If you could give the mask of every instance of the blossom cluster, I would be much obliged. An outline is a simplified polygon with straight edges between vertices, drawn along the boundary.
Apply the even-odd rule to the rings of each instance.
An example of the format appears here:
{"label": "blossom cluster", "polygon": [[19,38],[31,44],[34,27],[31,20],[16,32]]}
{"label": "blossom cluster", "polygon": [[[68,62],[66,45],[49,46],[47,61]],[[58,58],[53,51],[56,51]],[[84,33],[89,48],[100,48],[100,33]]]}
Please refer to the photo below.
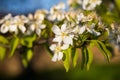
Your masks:
{"label": "blossom cluster", "polygon": [[47,26],[43,23],[45,16],[45,15],[47,12],[43,10],[39,10],[37,11],[36,11],[34,15],[30,14],[28,16],[22,15],[18,15],[13,17],[11,14],[6,15],[5,17],[0,20],[0,26],[1,24],[0,31],[0,32],[4,34],[9,32],[12,33],[17,34],[21,33],[25,35],[29,35],[33,33],[34,31],[39,37],[41,33],[41,30],[45,28]]}
{"label": "blossom cluster", "polygon": [[69,7],[70,6],[71,6],[75,4],[76,2],[76,5],[80,5],[81,6],[83,10],[93,10],[97,7],[95,6],[99,6],[102,2],[102,0],[68,0]]}
{"label": "blossom cluster", "polygon": [[[54,53],[54,57],[53,55],[52,61],[58,61],[62,59],[64,54],[64,52],[63,51],[68,49],[70,47],[76,47],[76,44],[77,44],[80,39],[81,36],[85,36],[86,34],[90,34],[91,36],[95,36],[97,37],[101,35],[102,33],[102,32],[98,30],[100,29],[105,30],[105,28],[100,19],[95,12],[89,13],[91,14],[86,14],[80,11],[79,11],[72,10],[68,11],[58,15],[56,15],[56,21],[61,21],[62,19],[62,24],[59,25],[55,24],[53,26],[51,30],[52,30],[52,31],[55,35],[55,36],[52,41],[53,43],[50,47],[51,51],[55,52]],[[63,11],[61,6],[61,9],[59,9],[55,10],[55,14],[57,10],[59,12],[62,11]],[[82,44],[80,42],[79,45],[77,45],[78,46]],[[62,16],[63,14],[64,16],[64,17]],[[60,16],[62,17],[59,17]]]}

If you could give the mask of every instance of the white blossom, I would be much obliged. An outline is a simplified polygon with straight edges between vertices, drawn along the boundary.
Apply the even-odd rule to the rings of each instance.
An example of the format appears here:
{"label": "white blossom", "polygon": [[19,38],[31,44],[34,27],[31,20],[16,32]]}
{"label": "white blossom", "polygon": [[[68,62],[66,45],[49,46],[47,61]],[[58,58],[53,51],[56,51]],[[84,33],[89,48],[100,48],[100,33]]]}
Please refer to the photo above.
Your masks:
{"label": "white blossom", "polygon": [[36,21],[31,24],[30,25],[27,32],[28,35],[32,34],[34,31],[39,37],[41,33],[41,29],[47,28],[46,27],[46,25],[41,23],[41,21]]}
{"label": "white blossom", "polygon": [[102,0],[83,0],[82,5],[83,9],[86,10],[93,10],[96,6],[101,4]]}
{"label": "white blossom", "polygon": [[78,33],[79,34],[83,34],[85,32],[86,28],[85,26],[78,26],[78,25],[73,29],[72,33],[73,31],[76,35]]}
{"label": "white blossom", "polygon": [[75,4],[73,3],[81,4],[82,2],[82,0],[67,0],[67,4],[70,5]]}
{"label": "white blossom", "polygon": [[7,33],[9,31],[9,27],[11,27],[11,22],[9,21],[4,21],[6,22],[2,24],[0,28],[1,33]]}
{"label": "white blossom", "polygon": [[70,45],[65,45],[65,44],[61,46],[60,44],[53,44],[50,46],[50,50],[54,52],[54,54],[52,58],[52,61],[55,62],[61,60],[63,58],[63,54],[62,50],[66,50],[69,46]]}
{"label": "white blossom", "polygon": [[61,30],[57,25],[54,25],[52,28],[53,33],[54,31],[55,37],[53,40],[53,42],[56,42],[61,43],[63,41],[64,44],[69,44],[67,45],[71,44],[72,46],[73,42],[73,35],[71,35],[69,29],[68,31],[67,26],[68,25],[64,24],[61,26]]}
{"label": "white blossom", "polygon": [[9,14],[4,17],[5,18],[0,19],[0,24],[4,23],[6,21],[11,19],[12,18],[12,14],[9,13]]}
{"label": "white blossom", "polygon": [[52,7],[50,10],[50,14],[48,15],[48,19],[52,21],[58,20],[59,21],[63,20],[65,17],[64,11],[63,11],[65,8],[65,4],[63,3],[61,3],[57,5]]}
{"label": "white blossom", "polygon": [[86,30],[90,33],[96,35],[94,36],[98,36],[102,34],[94,29],[95,25],[93,22],[90,26],[91,27],[86,28]]}
{"label": "white blossom", "polygon": [[46,10],[37,10],[34,15],[34,18],[37,20],[41,20],[42,22],[45,18],[46,14],[48,14],[48,11]]}

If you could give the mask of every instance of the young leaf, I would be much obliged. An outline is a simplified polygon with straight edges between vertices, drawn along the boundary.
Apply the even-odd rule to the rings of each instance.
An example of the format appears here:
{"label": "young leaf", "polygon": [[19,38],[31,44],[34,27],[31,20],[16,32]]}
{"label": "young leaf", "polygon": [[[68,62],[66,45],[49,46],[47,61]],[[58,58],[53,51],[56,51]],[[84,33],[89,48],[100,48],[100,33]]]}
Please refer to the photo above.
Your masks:
{"label": "young leaf", "polygon": [[36,34],[33,34],[29,36],[25,36],[25,37],[21,39],[21,44],[29,48],[31,48],[33,45],[33,40],[34,42],[36,38]]}
{"label": "young leaf", "polygon": [[87,48],[88,54],[88,58],[87,65],[87,69],[88,71],[93,60],[93,54],[91,50],[91,46],[88,46]]}
{"label": "young leaf", "polygon": [[26,68],[28,65],[28,61],[24,58],[22,58],[22,62],[24,67]]}
{"label": "young leaf", "polygon": [[10,50],[10,57],[13,56],[14,53],[19,43],[19,38],[17,36],[13,36],[15,37],[11,40],[11,44],[10,47],[11,45]]}
{"label": "young leaf", "polygon": [[64,51],[65,59],[64,57],[63,63],[66,70],[66,72],[68,72],[70,65],[71,52],[71,48],[68,48],[68,49]]}
{"label": "young leaf", "polygon": [[8,41],[4,36],[0,35],[0,43],[7,44],[8,42]]}
{"label": "young leaf", "polygon": [[93,44],[94,42],[95,44],[101,52],[106,58],[108,62],[109,62],[112,55],[112,53],[106,48],[105,44],[100,41],[96,40],[93,40]]}
{"label": "young leaf", "polygon": [[0,60],[3,60],[6,52],[6,48],[4,48],[0,46]]}
{"label": "young leaf", "polygon": [[120,0],[115,0],[115,3],[119,11],[120,11]]}
{"label": "young leaf", "polygon": [[26,53],[27,55],[26,57],[28,62],[29,61],[32,59],[33,53],[32,49],[27,49]]}
{"label": "young leaf", "polygon": [[78,58],[78,50],[76,48],[72,48],[72,53],[71,57],[72,57],[73,66],[76,67],[77,62]]}
{"label": "young leaf", "polygon": [[82,50],[82,67],[80,68],[85,69],[86,68],[87,58],[87,48],[83,47],[81,48]]}
{"label": "young leaf", "polygon": [[83,47],[82,50],[82,69],[87,69],[88,71],[93,60],[93,54],[91,50],[90,46],[86,47]]}

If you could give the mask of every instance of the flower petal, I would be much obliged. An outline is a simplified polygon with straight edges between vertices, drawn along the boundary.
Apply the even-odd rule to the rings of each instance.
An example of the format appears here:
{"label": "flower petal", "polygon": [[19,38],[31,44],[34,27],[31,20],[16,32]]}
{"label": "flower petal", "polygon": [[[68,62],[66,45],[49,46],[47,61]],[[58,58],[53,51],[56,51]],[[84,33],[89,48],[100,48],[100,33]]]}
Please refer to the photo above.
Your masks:
{"label": "flower petal", "polygon": [[67,25],[65,24],[64,23],[61,27],[61,31],[64,32],[65,32],[66,28]]}
{"label": "flower petal", "polygon": [[42,29],[36,29],[36,33],[39,37],[40,36],[41,30]]}
{"label": "flower petal", "polygon": [[33,24],[32,25],[31,24],[29,28],[32,32],[35,31],[35,25]]}
{"label": "flower petal", "polygon": [[9,31],[12,32],[17,32],[17,26],[16,25],[12,25],[10,26],[9,27]]}
{"label": "flower petal", "polygon": [[56,44],[52,44],[49,48],[50,48],[50,50],[54,51],[56,47]]}
{"label": "flower petal", "polygon": [[57,57],[58,61],[62,59],[63,57],[63,53],[61,52],[59,52]]}
{"label": "flower petal", "polygon": [[63,44],[64,45],[60,47],[62,48],[60,49],[65,50],[70,46],[67,44]]}
{"label": "flower petal", "polygon": [[60,28],[56,25],[55,24],[52,28],[52,32],[53,30],[54,34],[59,35],[61,34],[61,32]]}
{"label": "flower petal", "polygon": [[62,37],[60,36],[56,36],[53,40],[53,42],[56,42],[61,43],[62,41]]}
{"label": "flower petal", "polygon": [[67,36],[66,36],[63,41],[65,44],[71,44],[72,46],[73,42],[73,41],[71,37]]}
{"label": "flower petal", "polygon": [[93,34],[97,36],[99,36],[101,33],[94,30],[93,29]]}
{"label": "flower petal", "polygon": [[9,27],[4,25],[5,24],[3,24],[0,29],[1,33],[7,33],[9,29]]}
{"label": "flower petal", "polygon": [[59,54],[55,53],[52,58],[52,61],[55,62],[57,61],[58,55]]}
{"label": "flower petal", "polygon": [[22,25],[21,24],[18,28],[20,29],[22,33],[25,33],[26,29],[26,27]]}
{"label": "flower petal", "polygon": [[40,27],[40,29],[43,29],[47,26],[45,24],[41,24]]}
{"label": "flower petal", "polygon": [[86,27],[84,26],[80,28],[79,34],[82,34],[86,29]]}

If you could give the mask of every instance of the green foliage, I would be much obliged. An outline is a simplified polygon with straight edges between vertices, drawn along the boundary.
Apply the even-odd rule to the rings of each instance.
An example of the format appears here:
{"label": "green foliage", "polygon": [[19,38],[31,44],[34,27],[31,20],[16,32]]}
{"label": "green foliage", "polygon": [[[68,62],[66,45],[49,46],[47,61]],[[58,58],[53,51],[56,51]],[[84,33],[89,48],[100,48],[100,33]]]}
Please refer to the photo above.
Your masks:
{"label": "green foliage", "polygon": [[12,57],[15,51],[18,46],[19,42],[19,38],[16,36],[14,36],[10,43],[10,57]]}
{"label": "green foliage", "polygon": [[6,50],[6,48],[0,46],[0,60],[3,60],[5,56]]}
{"label": "green foliage", "polygon": [[92,40],[92,44],[93,42],[94,44],[101,52],[105,57],[106,58],[109,63],[110,61],[110,57],[111,59],[112,54],[107,48],[105,44],[103,42],[96,40]]}
{"label": "green foliage", "polygon": [[70,67],[71,55],[71,48],[68,48],[68,49],[64,51],[64,54],[65,56],[63,60],[63,63],[67,73]]}
{"label": "green foliage", "polygon": [[79,54],[78,51],[78,49],[74,48],[73,47],[71,52],[73,53],[71,55],[73,66],[76,67]]}
{"label": "green foliage", "polygon": [[87,69],[88,71],[93,60],[93,54],[90,47],[92,46],[87,46],[89,47],[82,47],[82,69]]}
{"label": "green foliage", "polygon": [[120,12],[120,0],[115,0],[116,5]]}
{"label": "green foliage", "polygon": [[32,49],[30,48],[29,47],[26,51],[26,55],[27,61],[30,61],[32,59],[33,53]]}
{"label": "green foliage", "polygon": [[0,43],[7,44],[8,44],[8,41],[4,36],[0,35]]}
{"label": "green foliage", "polygon": [[27,47],[30,48],[33,46],[33,43],[36,39],[36,34],[31,34],[33,35],[25,36],[21,39],[21,43],[22,45]]}

